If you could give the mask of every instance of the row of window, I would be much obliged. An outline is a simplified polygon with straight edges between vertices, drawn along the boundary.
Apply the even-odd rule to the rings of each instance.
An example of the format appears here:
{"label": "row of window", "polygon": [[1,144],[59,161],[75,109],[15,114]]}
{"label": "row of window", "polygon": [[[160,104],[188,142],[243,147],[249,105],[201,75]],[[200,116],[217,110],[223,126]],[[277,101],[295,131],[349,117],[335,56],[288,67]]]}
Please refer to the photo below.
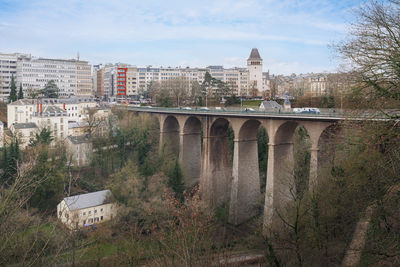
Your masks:
{"label": "row of window", "polygon": [[[86,212],[82,212],[82,215],[85,216],[86,214]],[[91,210],[89,210],[88,213],[89,216],[91,214]],[[100,212],[103,212],[103,208],[102,209],[101,207]],[[97,213],[97,209],[96,210],[95,208],[94,213]]]}

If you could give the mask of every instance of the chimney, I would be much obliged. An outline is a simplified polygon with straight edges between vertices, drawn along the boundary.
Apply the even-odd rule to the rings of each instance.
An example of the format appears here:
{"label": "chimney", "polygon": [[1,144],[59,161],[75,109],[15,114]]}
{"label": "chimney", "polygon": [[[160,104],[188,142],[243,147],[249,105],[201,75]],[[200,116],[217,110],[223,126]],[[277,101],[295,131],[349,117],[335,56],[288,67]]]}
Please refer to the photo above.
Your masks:
{"label": "chimney", "polygon": [[66,110],[66,105],[67,104],[63,103],[63,109]]}
{"label": "chimney", "polygon": [[37,104],[37,114],[39,111],[39,101]]}
{"label": "chimney", "polygon": [[41,115],[43,110],[42,107],[42,103],[40,103],[40,113]]}

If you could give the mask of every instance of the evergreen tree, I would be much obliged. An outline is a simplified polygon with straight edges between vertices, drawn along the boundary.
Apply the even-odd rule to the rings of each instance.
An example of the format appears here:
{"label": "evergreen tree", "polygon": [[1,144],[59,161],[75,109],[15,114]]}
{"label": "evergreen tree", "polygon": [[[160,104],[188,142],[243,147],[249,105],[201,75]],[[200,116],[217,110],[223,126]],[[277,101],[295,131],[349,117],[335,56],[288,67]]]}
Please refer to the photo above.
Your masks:
{"label": "evergreen tree", "polygon": [[8,163],[7,150],[7,146],[4,146],[3,149],[3,153],[2,166],[3,172],[1,184],[3,184],[6,180],[7,182],[8,176]]}
{"label": "evergreen tree", "polygon": [[170,171],[168,175],[168,185],[174,192],[177,199],[183,200],[183,193],[185,189],[185,188],[183,180],[183,176],[181,168],[179,164],[178,160],[177,158],[173,167]]}
{"label": "evergreen tree", "polygon": [[12,74],[11,81],[10,89],[9,103],[13,102],[17,100],[17,94],[15,80],[13,75]]}
{"label": "evergreen tree", "polygon": [[52,132],[46,128],[42,128],[40,132],[35,134],[35,138],[30,140],[30,146],[36,146],[40,144],[49,145],[54,139],[53,135],[52,137]]}
{"label": "evergreen tree", "polygon": [[49,80],[44,89],[41,90],[41,94],[42,93],[44,97],[49,98],[58,98],[58,95],[59,89],[55,83],[55,81],[53,80]]}
{"label": "evergreen tree", "polygon": [[24,98],[22,86],[22,84],[21,82],[18,94],[18,99],[23,99]]}

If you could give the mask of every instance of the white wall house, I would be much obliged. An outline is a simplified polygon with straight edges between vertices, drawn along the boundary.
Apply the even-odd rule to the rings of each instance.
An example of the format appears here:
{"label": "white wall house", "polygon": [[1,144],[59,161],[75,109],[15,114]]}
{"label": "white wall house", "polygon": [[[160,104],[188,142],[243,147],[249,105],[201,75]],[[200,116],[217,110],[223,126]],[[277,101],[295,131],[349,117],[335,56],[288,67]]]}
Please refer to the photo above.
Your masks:
{"label": "white wall house", "polygon": [[66,143],[68,159],[71,159],[74,166],[84,166],[89,164],[90,162],[93,146],[87,135],[81,135],[77,136],[69,136],[66,140],[65,145]]}
{"label": "white wall house", "polygon": [[32,117],[32,122],[38,126],[39,130],[45,128],[51,131],[55,141],[63,140],[67,137],[68,133],[68,119],[66,111],[56,106],[45,106],[41,112],[35,112]]}
{"label": "white wall house", "polygon": [[95,192],[67,197],[62,200],[57,206],[57,216],[69,229],[76,229],[88,225],[100,223],[110,220],[117,215],[117,205],[112,202],[112,194],[110,190],[104,190]]}
{"label": "white wall house", "polygon": [[38,130],[38,126],[34,123],[31,122],[27,123],[13,123],[9,128],[13,135],[18,138],[19,144],[22,149],[29,145],[31,139],[35,138],[35,134]]}

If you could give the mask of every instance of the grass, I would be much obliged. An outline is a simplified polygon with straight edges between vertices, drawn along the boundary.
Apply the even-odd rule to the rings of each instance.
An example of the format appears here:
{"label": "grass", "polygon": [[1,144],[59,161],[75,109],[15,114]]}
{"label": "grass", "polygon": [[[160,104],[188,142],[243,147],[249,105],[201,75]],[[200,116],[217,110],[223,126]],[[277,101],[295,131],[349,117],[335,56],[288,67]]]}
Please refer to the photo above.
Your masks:
{"label": "grass", "polygon": [[[258,108],[260,104],[263,100],[244,100],[242,103],[242,107],[245,108]],[[229,107],[240,108],[241,106],[241,104],[236,104]]]}

